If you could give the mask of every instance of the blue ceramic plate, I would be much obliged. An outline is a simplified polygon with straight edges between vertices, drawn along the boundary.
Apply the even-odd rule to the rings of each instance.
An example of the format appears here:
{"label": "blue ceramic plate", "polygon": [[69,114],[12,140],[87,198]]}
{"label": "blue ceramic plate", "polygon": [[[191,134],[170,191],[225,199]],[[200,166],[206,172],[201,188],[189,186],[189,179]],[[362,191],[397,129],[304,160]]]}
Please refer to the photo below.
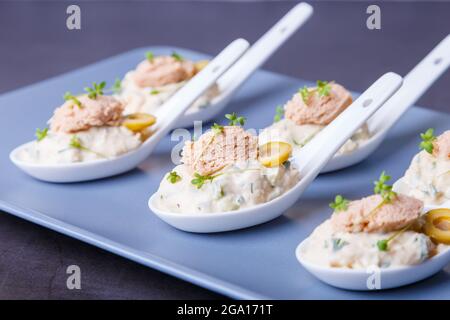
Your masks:
{"label": "blue ceramic plate", "polygon": [[[394,128],[379,149],[366,161],[345,170],[320,176],[302,197],[301,204],[291,208],[281,217],[266,224],[240,231],[206,235],[181,232],[162,222],[147,209],[147,198],[156,190],[163,175],[173,167],[170,158],[171,149],[179,142],[166,137],[151,157],[136,170],[116,177],[86,183],[66,184],[53,184],[41,182],[29,177],[13,166],[8,157],[10,151],[19,144],[31,140],[37,127],[44,127],[54,108],[62,103],[62,96],[66,91],[79,92],[90,82],[106,80],[111,85],[116,77],[121,77],[143,59],[145,51],[152,50],[155,54],[170,53],[174,50],[191,59],[204,59],[205,55],[177,48],[153,47],[134,50],[75,71],[0,96],[0,118],[4,123],[0,128],[0,208],[7,212],[185,280],[235,298],[336,299],[450,299],[450,266],[433,277],[414,285],[381,292],[356,292],[340,290],[324,284],[302,269],[295,257],[295,247],[320,223],[331,214],[328,204],[337,192],[349,198],[357,198],[371,193],[372,183],[384,169],[396,179],[402,176],[412,157],[418,150],[418,133],[432,126],[440,132],[449,127],[450,115],[413,107]],[[271,124],[276,106],[288,100],[298,88],[311,83],[260,70],[243,86],[224,113],[235,111],[247,117],[246,128],[261,128]],[[374,80],[380,75],[373,75]]]}

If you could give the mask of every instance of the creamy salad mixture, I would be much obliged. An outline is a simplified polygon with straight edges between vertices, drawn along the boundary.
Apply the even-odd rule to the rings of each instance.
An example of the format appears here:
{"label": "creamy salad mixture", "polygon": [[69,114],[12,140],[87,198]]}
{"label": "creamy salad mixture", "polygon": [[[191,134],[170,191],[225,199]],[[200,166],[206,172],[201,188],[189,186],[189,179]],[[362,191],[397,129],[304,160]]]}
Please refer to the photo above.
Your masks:
{"label": "creamy salad mixture", "polygon": [[434,130],[430,129],[422,135],[422,140],[421,147],[424,149],[416,155],[413,159],[403,178],[394,185],[394,190],[407,194],[421,200],[430,205],[438,205],[450,200],[450,129],[437,137],[434,136]]}
{"label": "creamy salad mixture", "polygon": [[204,134],[196,141],[189,141],[184,145],[182,157],[182,164],[176,167],[164,177],[157,192],[157,206],[163,210],[178,213],[202,213],[231,211],[250,207],[258,204],[267,202],[281,195],[295,185],[300,178],[299,173],[288,160],[291,152],[290,144],[273,142],[259,149],[257,138],[238,125],[220,126],[215,124],[212,129]]}
{"label": "creamy salad mixture", "polygon": [[[303,252],[305,260],[318,265],[328,267],[356,269],[367,268],[373,266],[383,268],[414,265],[418,264],[443,251],[449,249],[450,239],[435,238],[432,233],[427,233],[428,227],[432,225],[436,228],[434,221],[427,221],[434,213],[423,214],[423,202],[410,196],[395,193],[386,183],[390,178],[383,173],[376,185],[375,190],[376,194],[356,201],[350,201],[339,195],[330,206],[334,209],[332,216],[313,231],[307,242]],[[450,210],[448,210],[446,218],[450,219]]]}
{"label": "creamy salad mixture", "polygon": [[87,88],[88,94],[74,96],[69,93],[65,95],[66,102],[55,110],[53,117],[48,121],[49,127],[42,130],[38,129],[36,133],[37,140],[33,142],[19,154],[19,158],[24,161],[43,164],[52,164],[82,162],[111,158],[119,156],[135,149],[141,145],[144,138],[149,135],[148,127],[156,121],[153,116],[144,114],[136,114],[125,117],[123,115],[124,105],[118,100],[111,96],[103,95],[104,82],[98,85],[94,83],[93,88]]}
{"label": "creamy salad mixture", "polygon": [[[259,140],[261,144],[271,141],[283,141],[294,145],[294,152],[297,151],[310,141],[314,136],[333,120],[352,103],[351,93],[339,84],[317,81],[317,87],[311,88],[304,87],[295,94],[291,100],[286,103],[284,107],[278,107],[274,124],[270,126],[261,132]],[[350,153],[361,146],[364,142],[370,138],[370,134],[367,125],[363,125],[341,148],[337,154],[345,154]],[[283,113],[285,118],[281,119]]]}
{"label": "creamy salad mixture", "polygon": [[[141,62],[136,69],[127,73],[121,83],[117,96],[123,101],[126,106],[124,114],[141,113],[158,114],[160,106],[165,102],[190,79],[206,65],[207,61],[201,61],[197,63],[184,59],[175,53],[170,56],[160,56],[154,57],[152,53],[148,51],[147,59]],[[201,108],[206,107],[211,100],[219,94],[218,86],[214,85],[202,96],[197,99],[189,110],[195,110]]]}

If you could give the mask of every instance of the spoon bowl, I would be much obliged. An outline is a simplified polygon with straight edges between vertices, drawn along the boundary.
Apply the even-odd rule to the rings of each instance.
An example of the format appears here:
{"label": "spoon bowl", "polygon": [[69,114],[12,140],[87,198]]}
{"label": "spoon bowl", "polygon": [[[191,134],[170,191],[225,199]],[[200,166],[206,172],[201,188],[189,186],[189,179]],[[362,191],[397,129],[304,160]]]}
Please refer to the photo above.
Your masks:
{"label": "spoon bowl", "polygon": [[198,74],[182,88],[174,94],[171,99],[164,105],[173,112],[160,117],[152,128],[154,133],[141,145],[136,149],[114,158],[74,163],[62,164],[42,164],[23,161],[19,155],[34,142],[26,143],[14,149],[10,154],[10,160],[20,169],[32,176],[38,179],[51,182],[75,182],[92,180],[116,175],[130,170],[134,168],[148,157],[159,142],[171,129],[173,125],[184,113],[197,98],[201,95],[227,70],[236,62],[249,47],[249,43],[243,39],[237,39],[230,44]]}
{"label": "spoon bowl", "polygon": [[372,135],[368,140],[364,142],[356,149],[349,153],[341,154],[336,154],[327,164],[322,170],[321,173],[325,173],[340,170],[351,166],[357,164],[362,161],[368,157],[380,146],[387,134],[387,131],[379,131]]}
{"label": "spoon bowl", "polygon": [[[309,241],[309,237],[300,242],[295,251],[296,257],[300,264],[309,272],[320,280],[332,286],[344,289],[364,291],[374,290],[374,288],[368,284],[369,277],[377,272],[381,282],[380,287],[375,289],[379,290],[394,288],[414,283],[429,277],[443,269],[446,265],[450,263],[450,246],[436,255],[417,265],[382,268],[352,269],[327,267],[318,265],[310,262],[305,259],[305,253]],[[441,208],[450,208],[450,201],[438,206],[434,205],[427,206],[423,212],[425,213],[431,210]]]}
{"label": "spoon bowl", "polygon": [[323,169],[322,173],[338,170],[354,165],[364,160],[378,148],[383,141],[390,129],[401,117],[428,89],[450,66],[450,35],[448,35],[417,65],[405,76],[402,87],[367,121],[370,132],[372,136],[359,147],[350,153],[344,154],[336,154]]}
{"label": "spoon bowl", "polygon": [[280,216],[283,212],[294,204],[319,173],[332,156],[359,127],[399,88],[403,79],[395,73],[387,73],[380,78],[331,123],[297,154],[291,159],[299,170],[301,177],[300,181],[292,188],[278,197],[268,202],[235,211],[212,213],[173,213],[162,210],[157,206],[157,192],[151,196],[148,203],[150,210],[163,220],[176,228],[185,231],[202,233],[228,231],[249,227],[266,222]]}
{"label": "spoon bowl", "polygon": [[[370,268],[366,269],[350,269],[326,267],[317,265],[305,260],[304,253],[308,245],[308,238],[300,243],[295,251],[296,257],[300,264],[310,273],[323,282],[338,288],[350,290],[367,291],[376,289],[381,290],[394,288],[414,283],[427,278],[437,273],[450,263],[450,247],[418,265],[375,269]],[[379,272],[380,288],[373,288],[370,284],[371,277],[375,272]]]}

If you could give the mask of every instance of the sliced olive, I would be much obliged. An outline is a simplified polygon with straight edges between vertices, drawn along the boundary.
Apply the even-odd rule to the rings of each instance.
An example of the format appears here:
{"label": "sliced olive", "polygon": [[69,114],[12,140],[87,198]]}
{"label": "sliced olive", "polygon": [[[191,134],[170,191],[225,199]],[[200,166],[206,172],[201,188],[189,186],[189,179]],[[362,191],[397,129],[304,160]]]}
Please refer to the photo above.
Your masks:
{"label": "sliced olive", "polygon": [[288,160],[292,151],[292,148],[290,144],[285,142],[276,141],[274,142],[269,142],[259,147],[259,160],[264,166],[269,167],[274,167],[279,166]]}
{"label": "sliced olive", "polygon": [[122,123],[123,126],[134,132],[140,132],[145,129],[152,125],[156,122],[156,118],[153,116],[149,114],[143,113],[135,113],[125,116],[125,117]]}
{"label": "sliced olive", "polygon": [[195,63],[195,66],[196,72],[200,72],[202,69],[206,67],[206,65],[210,62],[207,60],[200,60]]}
{"label": "sliced olive", "polygon": [[437,242],[446,244],[450,244],[450,209],[441,208],[443,209],[435,209],[428,212],[426,216],[426,222],[424,228],[425,233],[432,239]]}

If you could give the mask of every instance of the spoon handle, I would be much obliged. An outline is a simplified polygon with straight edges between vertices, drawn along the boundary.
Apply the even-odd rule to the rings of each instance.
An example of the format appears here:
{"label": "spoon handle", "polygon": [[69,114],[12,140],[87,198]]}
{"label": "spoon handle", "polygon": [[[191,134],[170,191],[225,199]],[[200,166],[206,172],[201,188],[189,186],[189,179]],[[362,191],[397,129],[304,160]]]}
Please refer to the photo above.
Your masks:
{"label": "spoon handle", "polygon": [[309,19],[313,12],[313,8],[309,4],[302,2],[294,7],[268,31],[258,40],[256,41],[237,63],[232,66],[218,81],[218,84],[224,94],[227,95],[233,92],[256,70],[289,38],[293,33]]}
{"label": "spoon handle", "polygon": [[236,62],[249,47],[249,43],[243,39],[237,39],[232,42],[213,59],[201,72],[196,75],[184,86],[173,95],[173,96],[161,107],[171,111],[158,122],[158,129],[155,134],[151,137],[151,141],[159,140],[158,138],[166,135],[178,118],[184,114],[184,113],[196,99],[200,96],[212,85],[216,82],[218,78]]}
{"label": "spoon handle", "polygon": [[[313,180],[320,171],[341,146],[363,125],[365,121],[391,97],[400,87],[402,83],[402,77],[394,73],[390,72],[383,75],[363,93],[344,111],[333,121],[328,125],[310,142],[304,147],[300,151],[295,160],[299,170],[303,177],[301,182],[308,183],[303,180]],[[307,174],[303,175],[302,172]]]}
{"label": "spoon handle", "polygon": [[450,35],[448,35],[415,67],[404,77],[404,81],[402,86],[393,97],[388,100],[386,104],[369,120],[369,127],[370,131],[376,133],[389,130],[410,106],[414,104],[429,88],[450,66]]}

